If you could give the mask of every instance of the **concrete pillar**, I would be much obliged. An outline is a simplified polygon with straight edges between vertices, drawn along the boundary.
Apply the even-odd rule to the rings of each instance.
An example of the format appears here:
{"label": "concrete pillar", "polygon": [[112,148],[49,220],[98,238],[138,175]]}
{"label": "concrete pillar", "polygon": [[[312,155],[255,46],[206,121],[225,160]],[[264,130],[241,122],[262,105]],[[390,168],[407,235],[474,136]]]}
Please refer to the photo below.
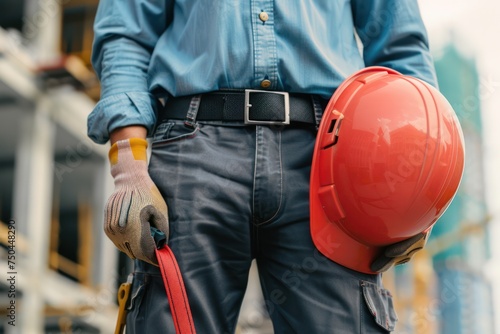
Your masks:
{"label": "concrete pillar", "polygon": [[62,22],[62,5],[70,0],[25,0],[26,7],[23,19],[23,34],[30,42],[35,56],[38,63],[45,64],[56,61],[60,54],[60,50]]}
{"label": "concrete pillar", "polygon": [[105,203],[113,191],[114,185],[110,172],[107,160],[103,159],[102,163],[96,168],[93,190],[93,200],[92,205],[93,209],[93,232],[95,249],[93,254],[94,260],[94,267],[93,280],[95,285],[107,290],[114,295],[116,291],[114,289],[117,275],[116,271],[118,262],[118,253],[115,246],[106,236],[103,231]]}
{"label": "concrete pillar", "polygon": [[19,231],[25,235],[28,242],[28,253],[20,261],[19,265],[23,270],[21,279],[24,280],[24,288],[21,310],[18,314],[19,318],[19,328],[21,333],[43,333],[44,323],[44,303],[40,278],[44,276],[48,268],[48,247],[50,228],[53,181],[53,168],[55,127],[47,114],[51,107],[48,100],[40,99],[36,106],[33,114],[25,117],[21,125],[19,140],[16,154],[14,188],[14,217]]}

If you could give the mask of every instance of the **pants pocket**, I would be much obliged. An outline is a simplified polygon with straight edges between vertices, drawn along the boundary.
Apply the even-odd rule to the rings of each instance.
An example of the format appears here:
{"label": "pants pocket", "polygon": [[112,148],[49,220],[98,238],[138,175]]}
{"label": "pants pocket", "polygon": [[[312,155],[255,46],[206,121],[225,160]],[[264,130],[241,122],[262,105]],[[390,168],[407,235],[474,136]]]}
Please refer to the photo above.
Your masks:
{"label": "pants pocket", "polygon": [[194,127],[186,126],[183,121],[179,120],[168,120],[158,125],[155,131],[152,141],[152,146],[158,146],[165,145],[170,143],[187,139],[194,138],[198,132],[200,128],[200,124],[196,123]]}
{"label": "pants pocket", "polygon": [[360,281],[360,286],[361,284],[363,298],[370,313],[377,325],[389,332],[394,331],[398,319],[394,308],[392,295],[389,291],[373,283],[365,281]]}

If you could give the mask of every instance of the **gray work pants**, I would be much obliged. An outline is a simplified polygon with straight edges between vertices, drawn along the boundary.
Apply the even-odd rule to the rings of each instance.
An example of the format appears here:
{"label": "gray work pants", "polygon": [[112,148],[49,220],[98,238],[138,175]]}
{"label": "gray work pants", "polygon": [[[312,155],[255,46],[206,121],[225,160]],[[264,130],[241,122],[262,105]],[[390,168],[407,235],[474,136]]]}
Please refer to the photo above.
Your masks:
{"label": "gray work pants", "polygon": [[[394,329],[396,319],[390,293],[381,286],[381,276],[358,273],[338,265],[321,255],[313,245],[309,230],[309,174],[316,133],[315,125],[265,126],[246,126],[240,123],[199,122],[193,127],[187,127],[182,120],[168,120],[158,126],[153,141],[149,173],[168,204],[171,231],[169,244],[176,255],[184,278],[197,333],[234,333],[240,307],[245,290],[251,261],[256,259],[266,307],[272,320],[275,333],[386,333]],[[162,280],[158,268],[136,260],[130,309],[127,320],[127,333],[175,333]]]}

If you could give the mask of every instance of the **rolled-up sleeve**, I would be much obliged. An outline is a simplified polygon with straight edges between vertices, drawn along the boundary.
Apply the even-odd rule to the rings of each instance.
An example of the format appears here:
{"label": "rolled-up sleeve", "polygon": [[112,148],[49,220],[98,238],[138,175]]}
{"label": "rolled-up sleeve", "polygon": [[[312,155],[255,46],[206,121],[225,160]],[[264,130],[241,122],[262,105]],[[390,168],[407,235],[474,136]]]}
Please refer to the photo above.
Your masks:
{"label": "rolled-up sleeve", "polygon": [[352,6],[354,22],[358,34],[363,45],[363,56],[366,66],[385,66],[396,70],[404,74],[415,76],[437,87],[437,82],[433,63],[429,48],[428,36],[420,14],[417,0],[376,0],[372,1],[358,0],[352,0]]}
{"label": "rolled-up sleeve", "polygon": [[159,38],[168,25],[169,17],[168,2],[164,0],[100,0],[94,26],[94,39],[92,59],[92,63],[101,83],[101,98],[88,118],[88,136],[97,143],[106,143],[109,139],[109,134],[116,128],[133,125],[142,125],[151,133],[154,127],[156,116],[154,108],[155,102],[153,96],[149,93],[148,80],[148,71],[151,54]]}

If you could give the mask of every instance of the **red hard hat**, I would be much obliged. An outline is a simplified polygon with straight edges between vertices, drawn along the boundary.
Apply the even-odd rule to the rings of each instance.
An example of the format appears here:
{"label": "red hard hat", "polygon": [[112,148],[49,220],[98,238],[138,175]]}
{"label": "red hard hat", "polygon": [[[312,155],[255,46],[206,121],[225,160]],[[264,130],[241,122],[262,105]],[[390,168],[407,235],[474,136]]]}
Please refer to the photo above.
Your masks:
{"label": "red hard hat", "polygon": [[312,238],[319,251],[333,261],[356,271],[371,273],[370,265],[385,246],[407,239],[431,228],[446,209],[455,195],[463,173],[464,161],[464,146],[463,135],[457,118],[451,106],[440,92],[425,82],[384,67],[368,67],[347,78],[337,90],[328,103],[321,122],[315,147],[311,175],[310,207]]}

